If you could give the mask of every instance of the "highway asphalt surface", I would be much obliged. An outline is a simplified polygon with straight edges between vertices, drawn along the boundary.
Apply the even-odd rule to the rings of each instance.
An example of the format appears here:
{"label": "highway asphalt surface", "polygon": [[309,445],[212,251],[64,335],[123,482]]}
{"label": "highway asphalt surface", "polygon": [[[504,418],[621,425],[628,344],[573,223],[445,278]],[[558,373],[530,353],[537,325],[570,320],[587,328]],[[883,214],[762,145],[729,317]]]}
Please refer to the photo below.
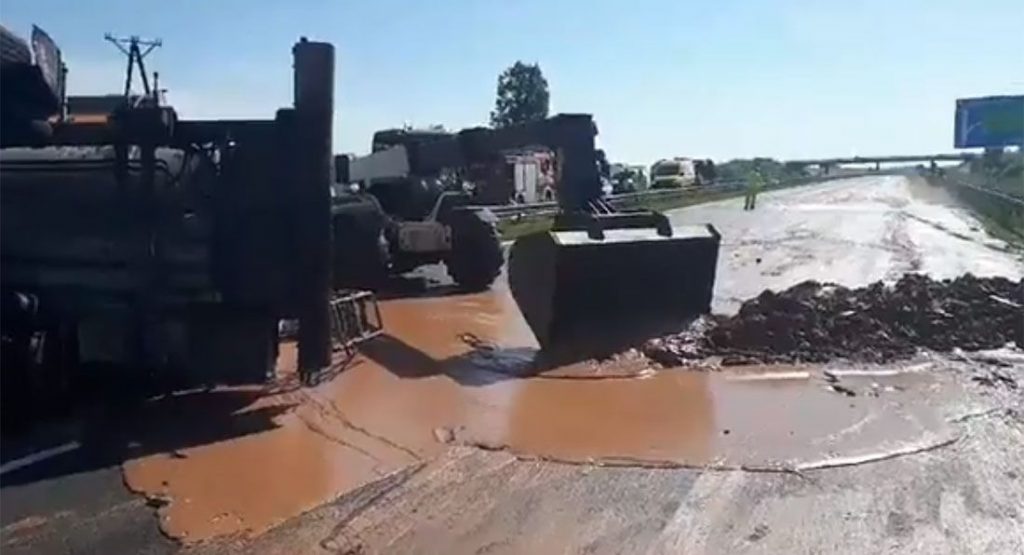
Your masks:
{"label": "highway asphalt surface", "polygon": [[[443,366],[453,359],[462,366],[437,376],[376,376],[372,364],[358,366],[299,401],[343,398],[336,406],[364,431],[402,446],[407,455],[382,457],[371,478],[309,497],[308,483],[289,479],[312,471],[298,463],[270,479],[255,472],[249,492],[235,491],[249,505],[259,505],[260,486],[282,498],[266,532],[252,533],[260,514],[202,494],[252,467],[272,466],[273,450],[303,436],[282,434],[289,424],[277,419],[278,429],[166,453],[132,453],[133,444],[84,426],[71,432],[56,431],[48,445],[80,440],[82,449],[4,474],[0,495],[3,553],[230,552],[265,553],[1024,553],[1024,356],[1018,351],[922,356],[887,367],[775,368],[768,374],[726,374],[661,383],[646,376],[628,380],[646,406],[632,404],[610,380],[564,387],[552,380],[464,383],[466,359],[449,344],[415,338],[420,318],[435,318],[446,307],[471,315],[456,322],[517,356],[530,347],[519,324],[509,333],[502,289],[488,297],[446,297],[384,307],[394,318],[396,337],[412,345],[405,357]],[[964,272],[1020,278],[1024,273],[1021,253],[987,236],[979,223],[941,190],[904,176],[882,176],[839,181],[762,194],[756,211],[744,212],[741,198],[673,211],[675,223],[712,223],[724,234],[714,309],[726,313],[765,288],[781,288],[809,278],[855,286],[916,271],[947,278]],[[188,491],[194,504],[249,519],[249,530],[167,524],[187,508],[174,491]],[[473,433],[497,433],[486,441],[461,442],[442,434],[428,442],[401,430],[402,417],[423,421],[428,436],[436,418],[444,417]],[[420,399],[435,396],[445,405],[464,402],[475,409],[451,414]],[[395,382],[394,398],[371,402],[370,387]],[[673,387],[692,405],[678,412],[663,395]],[[277,434],[287,441],[257,449],[260,438]],[[172,496],[164,500],[147,489],[162,481]],[[161,535],[153,511],[158,508],[164,531],[186,542],[182,545]],[[829,377],[847,385],[854,396],[830,390]],[[122,479],[148,493],[149,500],[126,492]],[[186,533],[215,532],[204,542],[190,543]],[[335,415],[314,421],[319,425],[338,421]],[[301,489],[302,504],[288,495]],[[197,465],[218,469],[208,476]]]}
{"label": "highway asphalt surface", "polygon": [[742,198],[705,204],[671,212],[673,224],[711,222],[722,231],[723,240],[715,292],[715,312],[731,312],[743,301],[767,288],[779,290],[809,278],[856,288],[881,279],[894,280],[907,272],[921,272],[936,278],[950,278],[969,272],[979,276],[1003,276],[1018,279],[1024,274],[1024,256],[1020,250],[1009,250],[1005,242],[989,237],[977,219],[953,200],[945,190],[927,185],[920,178],[897,175],[883,175],[787,189],[760,195],[756,211],[742,212]]}

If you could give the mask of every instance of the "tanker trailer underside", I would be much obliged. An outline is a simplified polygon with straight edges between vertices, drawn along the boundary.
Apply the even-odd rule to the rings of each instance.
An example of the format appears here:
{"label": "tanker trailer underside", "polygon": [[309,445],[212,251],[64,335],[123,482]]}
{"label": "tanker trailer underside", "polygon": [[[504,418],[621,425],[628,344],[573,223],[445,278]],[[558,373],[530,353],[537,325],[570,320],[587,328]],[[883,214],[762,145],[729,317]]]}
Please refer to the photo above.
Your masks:
{"label": "tanker trailer underside", "polygon": [[[21,396],[29,406],[34,395],[58,383],[92,379],[87,370],[116,367],[116,376],[155,376],[191,384],[263,382],[275,372],[279,320],[299,319],[298,365],[300,372],[317,372],[330,366],[332,360],[330,167],[333,102],[333,45],[302,40],[294,46],[295,102],[268,120],[178,120],[176,112],[154,98],[125,102],[101,122],[74,122],[55,114],[41,121],[38,114],[10,110],[5,95],[4,147],[0,153],[0,278],[3,300],[4,414],[9,414],[9,396]],[[47,133],[16,135],[5,133],[15,123],[19,129],[45,128]],[[11,382],[29,389],[5,387]]]}
{"label": "tanker trailer underside", "polygon": [[98,147],[50,147],[39,149],[5,149],[0,155],[0,178],[3,182],[3,200],[0,206],[0,246],[4,295],[25,294],[37,300],[36,325],[49,342],[62,342],[81,366],[141,366],[150,370],[174,367],[177,379],[188,383],[264,381],[273,367],[276,319],[270,308],[227,303],[215,277],[216,231],[213,203],[216,170],[205,156],[171,148],[155,149],[152,195],[148,200],[136,194],[143,179],[143,163],[131,152],[121,170],[112,146]]}

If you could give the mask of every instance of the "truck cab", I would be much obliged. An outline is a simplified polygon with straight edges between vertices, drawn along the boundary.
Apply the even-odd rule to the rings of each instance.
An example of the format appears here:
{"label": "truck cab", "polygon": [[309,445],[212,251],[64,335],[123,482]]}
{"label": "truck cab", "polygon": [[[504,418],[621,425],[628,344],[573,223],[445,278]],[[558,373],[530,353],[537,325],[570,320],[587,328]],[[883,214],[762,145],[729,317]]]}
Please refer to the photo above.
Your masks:
{"label": "truck cab", "polygon": [[427,128],[396,128],[380,130],[374,133],[372,140],[372,152],[378,152],[390,149],[396,146],[433,141],[452,137],[452,133],[439,126],[434,126]]}
{"label": "truck cab", "polygon": [[652,165],[651,172],[651,188],[655,189],[682,188],[691,186],[696,183],[696,177],[695,164],[693,160],[688,158],[674,158],[667,160],[661,160]]}

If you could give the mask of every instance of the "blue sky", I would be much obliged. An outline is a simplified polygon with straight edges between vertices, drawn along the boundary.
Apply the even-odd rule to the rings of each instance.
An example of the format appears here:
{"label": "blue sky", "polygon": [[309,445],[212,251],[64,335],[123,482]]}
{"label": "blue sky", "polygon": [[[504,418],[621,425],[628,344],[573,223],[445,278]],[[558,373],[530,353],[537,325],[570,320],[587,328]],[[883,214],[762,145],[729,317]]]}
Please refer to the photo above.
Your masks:
{"label": "blue sky", "polygon": [[26,37],[33,22],[46,29],[61,46],[70,69],[69,86],[73,94],[117,92],[122,82],[124,58],[102,38],[105,32],[162,38],[164,46],[149,58],[150,68],[159,70],[170,101],[184,117],[271,117],[277,107],[291,105],[291,44],[300,36],[334,42],[338,52],[335,151],[367,152],[373,130],[407,123],[458,128],[484,123],[493,105],[497,73],[517,59],[540,63],[550,83],[552,112],[594,112],[601,133],[599,141],[613,159],[645,164],[666,156],[797,158],[834,155],[952,151],[953,101],[960,96],[1024,93],[1024,3],[1019,0],[890,0],[886,1],[634,0],[627,2],[532,0],[397,0],[278,1],[3,0],[0,22]]}

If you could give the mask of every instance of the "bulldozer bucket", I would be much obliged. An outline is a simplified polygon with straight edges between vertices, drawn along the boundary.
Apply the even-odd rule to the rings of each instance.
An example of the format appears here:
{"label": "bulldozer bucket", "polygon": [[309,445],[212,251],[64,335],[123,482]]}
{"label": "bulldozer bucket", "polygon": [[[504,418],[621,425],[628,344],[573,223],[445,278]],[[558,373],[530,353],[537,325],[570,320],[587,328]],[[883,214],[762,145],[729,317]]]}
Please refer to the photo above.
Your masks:
{"label": "bulldozer bucket", "polygon": [[656,229],[649,227],[607,229],[597,233],[583,229],[537,233],[518,239],[511,248],[509,263],[509,286],[519,308],[542,348],[563,362],[610,354],[657,334],[679,329],[696,316],[710,311],[720,240],[720,235],[710,224]]}

